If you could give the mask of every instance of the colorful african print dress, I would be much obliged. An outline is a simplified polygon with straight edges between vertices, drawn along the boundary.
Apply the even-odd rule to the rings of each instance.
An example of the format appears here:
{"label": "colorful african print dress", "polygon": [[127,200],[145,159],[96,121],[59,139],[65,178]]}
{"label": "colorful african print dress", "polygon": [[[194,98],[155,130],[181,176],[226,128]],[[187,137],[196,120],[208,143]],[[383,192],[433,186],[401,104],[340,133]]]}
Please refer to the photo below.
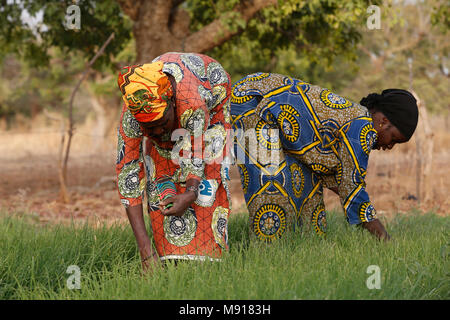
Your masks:
{"label": "colorful african print dress", "polygon": [[251,228],[259,239],[269,241],[281,236],[288,228],[297,228],[307,224],[319,234],[326,234],[326,214],[323,199],[323,187],[337,188],[347,220],[350,224],[357,224],[375,219],[375,210],[365,189],[365,179],[369,155],[377,139],[377,133],[374,129],[372,120],[367,109],[327,90],[284,75],[264,73],[255,73],[244,78],[233,84],[231,102],[232,126],[235,131],[235,146],[236,160],[240,174],[244,195],[251,219]]}
{"label": "colorful african print dress", "polygon": [[[176,106],[175,110],[178,133],[174,138],[169,134],[156,138],[144,137],[142,127],[124,105],[121,116],[118,134],[118,153],[117,160],[118,188],[121,200],[126,207],[141,204],[146,193],[151,222],[156,249],[161,259],[211,259],[220,258],[222,251],[227,249],[227,222],[230,209],[229,190],[227,182],[229,178],[228,172],[231,161],[227,146],[228,137],[230,130],[230,94],[231,88],[229,76],[218,62],[204,55],[184,53],[167,53],[158,57],[153,61],[164,61],[163,71],[173,76],[176,82]],[[170,177],[175,184],[178,193],[184,193],[186,181],[192,178],[200,181],[198,200],[180,217],[162,215],[158,207],[159,201],[159,194],[156,182],[163,177]]]}

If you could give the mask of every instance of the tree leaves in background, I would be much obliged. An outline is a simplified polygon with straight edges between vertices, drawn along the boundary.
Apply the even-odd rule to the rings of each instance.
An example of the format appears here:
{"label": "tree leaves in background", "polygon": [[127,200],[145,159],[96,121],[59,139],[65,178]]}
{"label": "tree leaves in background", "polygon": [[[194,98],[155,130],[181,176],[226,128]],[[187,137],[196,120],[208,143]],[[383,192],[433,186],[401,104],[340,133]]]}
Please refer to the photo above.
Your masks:
{"label": "tree leaves in background", "polygon": [[[313,76],[315,68],[319,66],[324,71],[331,65],[337,56],[350,60],[356,59],[356,47],[360,39],[361,26],[365,26],[367,15],[366,10],[369,5],[369,1],[362,1],[314,0],[310,1],[288,0],[278,1],[278,6],[266,8],[247,24],[246,28],[241,35],[212,50],[208,53],[217,58],[232,75],[234,80],[246,74],[258,71],[267,71],[285,73],[303,78],[307,77],[306,81],[314,81],[318,78]],[[299,60],[304,61],[302,70],[292,70]],[[295,59],[289,61],[285,60],[288,56]],[[200,24],[208,21],[202,22],[195,21]],[[296,52],[296,57],[291,53]]]}
{"label": "tree leaves in background", "polygon": [[[24,0],[19,2],[2,4],[0,8],[0,15],[2,23],[0,30],[1,57],[9,53],[14,53],[28,61],[35,67],[47,66],[50,61],[48,48],[59,47],[63,53],[76,52],[83,55],[87,59],[92,58],[111,33],[114,32],[116,40],[107,47],[105,54],[98,59],[93,67],[97,69],[104,67],[112,67],[113,57],[119,53],[132,38],[131,29],[131,22],[122,12],[116,1],[77,1],[81,15],[81,30],[75,30],[66,29],[64,25],[67,8],[74,3],[68,0],[51,1],[37,0]],[[24,22],[22,14],[25,9],[31,17],[43,16],[42,23],[31,27]]]}

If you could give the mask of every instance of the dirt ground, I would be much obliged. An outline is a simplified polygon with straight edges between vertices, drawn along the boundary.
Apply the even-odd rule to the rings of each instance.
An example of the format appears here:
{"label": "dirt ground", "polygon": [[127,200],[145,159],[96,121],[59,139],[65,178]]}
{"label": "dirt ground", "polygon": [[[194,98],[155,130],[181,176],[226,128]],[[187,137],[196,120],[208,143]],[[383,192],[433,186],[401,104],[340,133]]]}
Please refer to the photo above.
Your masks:
{"label": "dirt ground", "polygon": [[[95,223],[101,224],[105,221],[112,222],[118,221],[127,222],[126,212],[120,203],[115,184],[115,135],[112,134],[103,139],[91,134],[89,128],[81,127],[75,134],[69,162],[69,172],[68,185],[70,196],[70,203],[62,203],[59,196],[58,167],[58,153],[61,136],[58,130],[45,127],[20,132],[14,131],[0,131],[0,162],[2,166],[0,173],[0,210],[3,214],[20,213],[32,214],[41,223],[55,223],[89,219]],[[431,162],[421,155],[422,164],[431,163],[428,174],[424,171],[418,173],[417,168],[418,159],[416,151],[416,142],[414,138],[408,143],[397,147],[388,152],[376,151],[371,153],[366,181],[369,195],[380,217],[388,218],[399,212],[407,212],[414,210],[421,212],[433,211],[441,215],[449,215],[450,198],[448,194],[450,183],[450,135],[443,121],[435,120],[433,142],[433,150]],[[237,169],[233,167],[231,186],[233,212],[246,211]],[[342,210],[337,196],[327,189],[325,193],[325,202],[328,209]]]}

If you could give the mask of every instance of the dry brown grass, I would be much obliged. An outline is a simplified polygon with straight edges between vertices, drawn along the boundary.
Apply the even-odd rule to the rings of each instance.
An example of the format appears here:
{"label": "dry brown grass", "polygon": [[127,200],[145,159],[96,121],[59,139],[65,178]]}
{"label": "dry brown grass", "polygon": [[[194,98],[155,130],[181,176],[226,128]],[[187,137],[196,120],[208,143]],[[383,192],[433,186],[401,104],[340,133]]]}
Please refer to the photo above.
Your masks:
{"label": "dry brown grass", "polygon": [[[126,221],[126,215],[119,201],[114,181],[115,171],[116,141],[115,132],[108,133],[102,144],[100,137],[94,134],[94,123],[89,121],[83,125],[79,125],[74,136],[69,163],[68,180],[71,204],[64,204],[59,201],[59,190],[57,170],[57,161],[61,138],[59,123],[49,122],[43,117],[34,120],[32,126],[0,131],[0,159],[3,167],[0,176],[0,208],[7,212],[30,212],[38,217],[41,222],[65,221],[90,217],[97,221]],[[450,136],[447,119],[440,117],[432,117],[431,124],[434,134],[434,146],[431,176],[421,175],[422,189],[421,201],[418,200],[416,181],[417,158],[414,138],[407,144],[396,146],[393,150],[385,152],[377,151],[372,152],[367,175],[367,189],[378,214],[387,218],[398,212],[407,212],[414,209],[424,212],[433,211],[442,215],[449,215],[450,198],[447,194],[450,184],[450,167],[448,166],[450,158]],[[233,198],[233,212],[246,210],[237,171],[233,167],[231,190]],[[325,191],[325,201],[327,208],[341,210],[338,197],[330,191]]]}

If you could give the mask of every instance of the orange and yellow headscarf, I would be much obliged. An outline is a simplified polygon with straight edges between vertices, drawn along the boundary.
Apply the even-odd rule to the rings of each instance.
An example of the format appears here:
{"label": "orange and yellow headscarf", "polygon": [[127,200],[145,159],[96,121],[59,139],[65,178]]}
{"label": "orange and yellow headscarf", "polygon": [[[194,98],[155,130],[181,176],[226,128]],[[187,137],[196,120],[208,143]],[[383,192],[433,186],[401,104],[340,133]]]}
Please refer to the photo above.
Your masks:
{"label": "orange and yellow headscarf", "polygon": [[118,84],[123,96],[122,97],[127,107],[137,120],[141,122],[151,122],[160,119],[163,115],[169,101],[173,94],[173,88],[167,76],[162,70],[163,66],[163,62],[160,61],[152,63],[125,67],[120,71],[118,78]]}

